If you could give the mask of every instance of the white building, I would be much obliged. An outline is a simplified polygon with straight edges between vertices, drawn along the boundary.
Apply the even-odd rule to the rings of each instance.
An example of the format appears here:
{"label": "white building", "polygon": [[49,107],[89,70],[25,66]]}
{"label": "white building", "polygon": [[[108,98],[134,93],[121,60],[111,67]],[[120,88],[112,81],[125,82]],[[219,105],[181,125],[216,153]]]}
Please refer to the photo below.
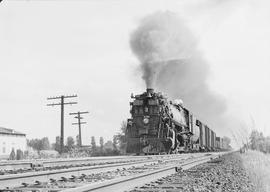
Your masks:
{"label": "white building", "polygon": [[26,142],[26,134],[21,133],[13,130],[14,129],[9,129],[1,127],[0,128],[0,159],[7,159],[9,156],[13,148],[15,152],[19,149],[25,152],[27,143]]}

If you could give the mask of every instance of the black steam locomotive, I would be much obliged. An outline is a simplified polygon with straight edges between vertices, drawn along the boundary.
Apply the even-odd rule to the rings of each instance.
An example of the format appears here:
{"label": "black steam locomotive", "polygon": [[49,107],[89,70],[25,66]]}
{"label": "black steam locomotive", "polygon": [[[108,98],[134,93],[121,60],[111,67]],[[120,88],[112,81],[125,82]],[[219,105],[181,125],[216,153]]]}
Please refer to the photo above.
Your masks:
{"label": "black steam locomotive", "polygon": [[183,107],[181,100],[177,100],[173,102],[160,93],[155,93],[153,89],[147,89],[147,91],[142,94],[130,97],[134,99],[134,101],[130,103],[131,107],[131,117],[127,122],[126,139],[127,137],[127,147],[126,149],[127,153],[146,154],[153,154],[176,153],[195,151],[215,151],[226,147],[224,142],[220,137],[216,137],[216,133],[200,121],[187,109]]}

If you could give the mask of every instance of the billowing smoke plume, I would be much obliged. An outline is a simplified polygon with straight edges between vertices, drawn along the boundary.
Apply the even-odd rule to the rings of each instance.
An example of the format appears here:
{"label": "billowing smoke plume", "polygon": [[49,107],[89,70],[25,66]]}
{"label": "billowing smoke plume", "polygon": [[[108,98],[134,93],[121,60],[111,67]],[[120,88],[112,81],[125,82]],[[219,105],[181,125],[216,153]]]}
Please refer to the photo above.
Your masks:
{"label": "billowing smoke plume", "polygon": [[169,12],[157,12],[142,19],[138,27],[131,35],[130,44],[132,50],[139,60],[141,64],[142,77],[145,81],[148,88],[154,88],[165,93],[173,99],[181,98],[184,102],[184,105],[197,115],[203,120],[216,127],[216,129],[226,127],[224,113],[226,109],[226,103],[223,98],[213,93],[208,87],[207,82],[209,75],[209,67],[202,57],[202,56],[197,47],[197,42],[190,30],[185,26],[184,22],[173,13]]}
{"label": "billowing smoke plume", "polygon": [[194,49],[195,44],[195,40],[189,31],[187,27],[183,25],[183,23],[177,16],[170,12],[158,12],[143,19],[140,25],[133,33],[130,41],[131,47],[133,51],[140,61],[144,79],[147,87],[155,86],[155,79],[159,72],[164,61],[175,59],[184,59],[190,57]]}

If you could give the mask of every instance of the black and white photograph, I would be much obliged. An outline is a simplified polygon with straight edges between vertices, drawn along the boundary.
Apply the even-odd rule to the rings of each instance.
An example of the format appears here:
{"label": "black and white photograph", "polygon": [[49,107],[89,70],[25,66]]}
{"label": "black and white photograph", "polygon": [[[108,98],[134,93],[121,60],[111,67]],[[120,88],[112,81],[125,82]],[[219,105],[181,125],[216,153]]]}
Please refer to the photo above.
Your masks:
{"label": "black and white photograph", "polygon": [[109,0],[0,0],[0,192],[270,192],[270,2],[266,0]]}

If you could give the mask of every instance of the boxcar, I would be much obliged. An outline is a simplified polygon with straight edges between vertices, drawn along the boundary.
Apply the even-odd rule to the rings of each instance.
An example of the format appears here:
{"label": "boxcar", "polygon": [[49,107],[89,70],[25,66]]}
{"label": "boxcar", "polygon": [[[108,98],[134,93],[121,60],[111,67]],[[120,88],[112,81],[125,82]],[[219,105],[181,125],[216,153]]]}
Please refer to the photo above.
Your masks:
{"label": "boxcar", "polygon": [[224,149],[224,145],[223,140],[224,139],[220,138],[220,148],[223,149]]}
{"label": "boxcar", "polygon": [[191,114],[190,115],[190,121],[189,125],[190,124],[192,136],[191,137],[192,149],[196,151],[198,151],[200,148],[200,126],[198,126],[196,122],[197,122],[197,120],[195,116]]}
{"label": "boxcar", "polygon": [[210,146],[211,150],[214,150],[215,148],[216,135],[214,131],[210,129]]}
{"label": "boxcar", "polygon": [[210,148],[210,138],[211,140],[210,135],[210,130],[205,124],[205,131],[206,135],[205,133],[206,139],[206,149],[209,150],[210,150],[211,146]]}
{"label": "boxcar", "polygon": [[196,125],[199,126],[200,132],[200,143],[199,141],[201,149],[204,150],[206,147],[206,137],[205,133],[206,135],[205,128],[205,127],[198,119]]}
{"label": "boxcar", "polygon": [[215,144],[216,148],[217,149],[221,149],[220,140],[221,138],[220,137],[216,137],[216,146]]}

